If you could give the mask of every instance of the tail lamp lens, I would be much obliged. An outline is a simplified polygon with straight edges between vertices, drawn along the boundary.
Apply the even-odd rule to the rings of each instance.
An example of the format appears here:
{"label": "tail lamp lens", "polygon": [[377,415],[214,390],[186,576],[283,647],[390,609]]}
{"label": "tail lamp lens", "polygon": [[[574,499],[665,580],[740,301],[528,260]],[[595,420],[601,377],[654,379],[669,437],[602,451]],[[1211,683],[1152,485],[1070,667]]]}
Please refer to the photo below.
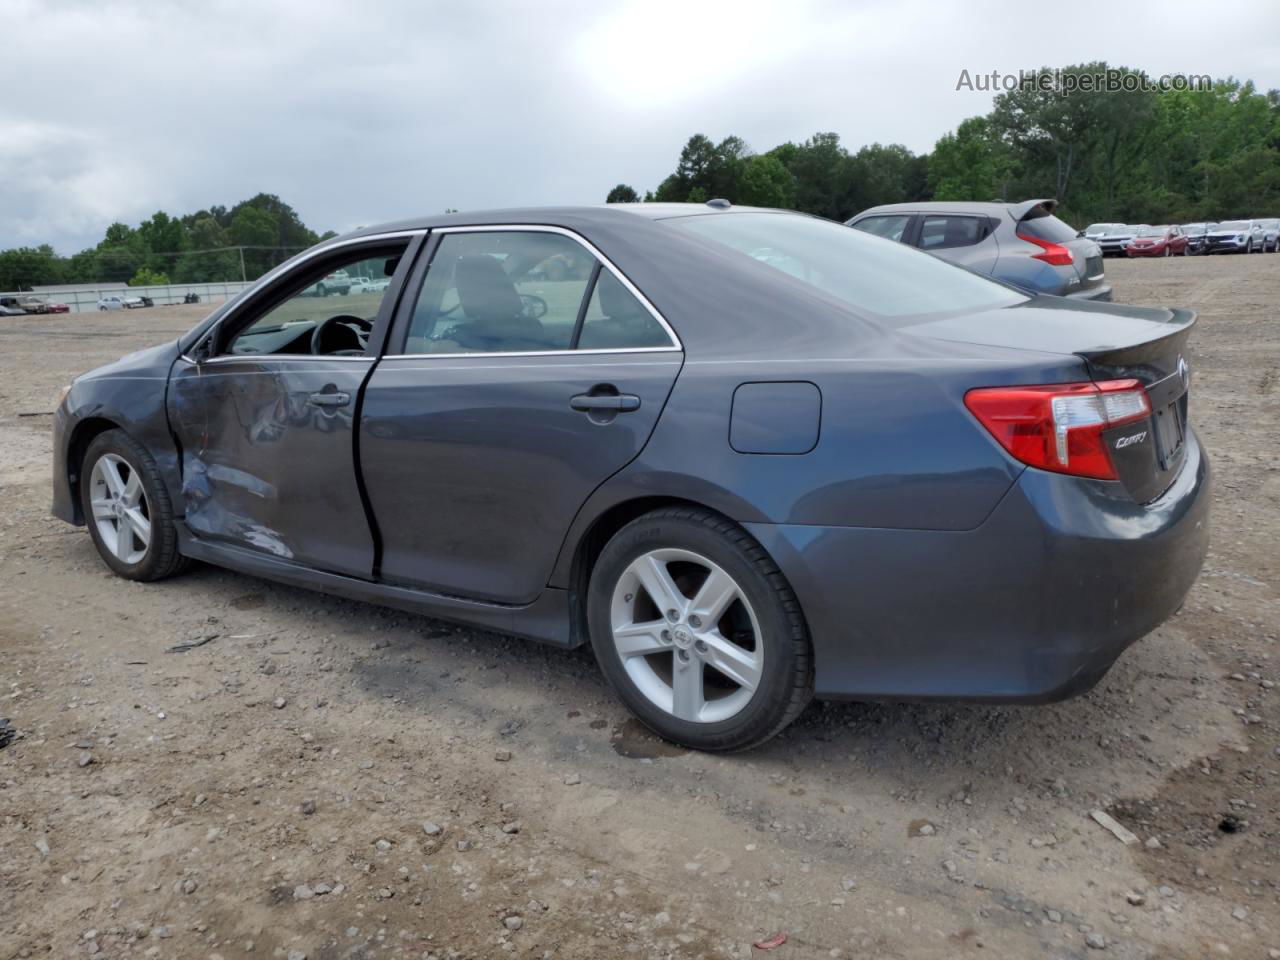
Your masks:
{"label": "tail lamp lens", "polygon": [[1150,417],[1150,402],[1140,381],[1131,379],[1100,382],[972,389],[965,395],[965,405],[1007,452],[1022,463],[1050,471],[1100,479],[1117,479],[1102,433],[1109,428]]}
{"label": "tail lamp lens", "polygon": [[1074,261],[1072,253],[1068,248],[1059,244],[1041,239],[1030,234],[1018,234],[1021,239],[1041,248],[1041,252],[1030,255],[1034,259],[1040,260],[1054,266],[1071,266]]}

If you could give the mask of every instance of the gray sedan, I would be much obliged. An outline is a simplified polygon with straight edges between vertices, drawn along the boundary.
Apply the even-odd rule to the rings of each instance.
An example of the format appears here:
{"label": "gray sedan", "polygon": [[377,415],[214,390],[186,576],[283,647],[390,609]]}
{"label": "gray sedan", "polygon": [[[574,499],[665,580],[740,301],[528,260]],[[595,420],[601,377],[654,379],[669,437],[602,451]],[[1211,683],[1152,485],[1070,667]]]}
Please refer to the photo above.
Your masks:
{"label": "gray sedan", "polygon": [[938,257],[1017,286],[1029,292],[1091,300],[1111,300],[1112,290],[1105,280],[1102,251],[1098,244],[1054,216],[1055,200],[1032,200],[1014,204],[1004,203],[936,202],[886,205],[865,210],[847,222],[849,226],[922,249]]}
{"label": "gray sedan", "polygon": [[[1189,312],[1034,297],[916,251],[822,219],[715,203],[499,211],[408,220],[324,241],[273,271],[182,336],[78,377],[58,401],[54,430],[54,515],[87,528],[106,567],[128,580],[157,581],[195,561],[569,647],[588,643],[619,698],[661,736],[706,750],[742,749],[770,738],[815,697],[1049,701],[1087,690],[1128,646],[1177,610],[1206,555],[1209,464],[1187,419]],[[308,296],[315,283],[336,271],[389,282],[356,300]]]}

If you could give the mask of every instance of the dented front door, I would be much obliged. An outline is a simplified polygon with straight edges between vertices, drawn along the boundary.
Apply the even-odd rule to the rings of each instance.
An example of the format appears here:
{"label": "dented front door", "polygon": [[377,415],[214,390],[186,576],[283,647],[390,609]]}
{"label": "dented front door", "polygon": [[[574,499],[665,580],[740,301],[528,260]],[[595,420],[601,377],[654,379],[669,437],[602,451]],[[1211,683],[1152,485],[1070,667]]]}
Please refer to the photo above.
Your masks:
{"label": "dented front door", "polygon": [[182,512],[193,535],[267,553],[314,568],[367,578],[373,573],[374,546],[356,478],[352,429],[357,397],[374,360],[366,358],[315,356],[261,357],[223,356],[199,363],[181,359],[174,368],[169,397],[170,420],[181,442],[183,454]]}

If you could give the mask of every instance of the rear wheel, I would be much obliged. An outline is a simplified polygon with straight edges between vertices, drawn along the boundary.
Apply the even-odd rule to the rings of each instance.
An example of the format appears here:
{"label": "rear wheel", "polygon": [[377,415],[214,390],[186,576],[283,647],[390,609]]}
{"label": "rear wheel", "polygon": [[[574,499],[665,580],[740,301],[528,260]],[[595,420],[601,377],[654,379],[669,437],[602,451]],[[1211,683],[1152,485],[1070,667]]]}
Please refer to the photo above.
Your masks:
{"label": "rear wheel", "polygon": [[588,619],[593,649],[607,679],[627,706],[659,736],[700,750],[725,751],[749,748],[774,736],[798,715],[813,694],[811,646],[798,602],[778,568],[754,539],[733,522],[697,508],[670,508],[649,513],[627,525],[610,540],[597,560],[588,589]]}
{"label": "rear wheel", "polygon": [[181,570],[187,561],[178,553],[171,501],[153,459],[144,447],[122,430],[116,429],[103,432],[91,442],[83,460],[80,475],[81,505],[91,537],[103,561],[117,574],[128,579],[146,581],[162,579]]}

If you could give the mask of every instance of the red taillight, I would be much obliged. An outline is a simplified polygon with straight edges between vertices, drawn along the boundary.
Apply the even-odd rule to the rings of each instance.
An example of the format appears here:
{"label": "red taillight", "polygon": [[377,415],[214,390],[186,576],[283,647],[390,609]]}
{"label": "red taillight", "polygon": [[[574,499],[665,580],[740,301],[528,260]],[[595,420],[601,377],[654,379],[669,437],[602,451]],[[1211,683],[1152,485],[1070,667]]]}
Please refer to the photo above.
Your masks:
{"label": "red taillight", "polygon": [[1032,235],[1018,234],[1021,239],[1042,248],[1042,252],[1031,255],[1033,259],[1037,259],[1054,266],[1071,266],[1074,261],[1071,251],[1067,248],[1059,244],[1043,240]]}
{"label": "red taillight", "polygon": [[966,407],[1013,457],[1028,465],[1051,471],[1101,479],[1117,479],[1102,433],[1111,427],[1149,417],[1150,403],[1141,382],[1132,379],[1090,383],[972,389],[965,396]]}

